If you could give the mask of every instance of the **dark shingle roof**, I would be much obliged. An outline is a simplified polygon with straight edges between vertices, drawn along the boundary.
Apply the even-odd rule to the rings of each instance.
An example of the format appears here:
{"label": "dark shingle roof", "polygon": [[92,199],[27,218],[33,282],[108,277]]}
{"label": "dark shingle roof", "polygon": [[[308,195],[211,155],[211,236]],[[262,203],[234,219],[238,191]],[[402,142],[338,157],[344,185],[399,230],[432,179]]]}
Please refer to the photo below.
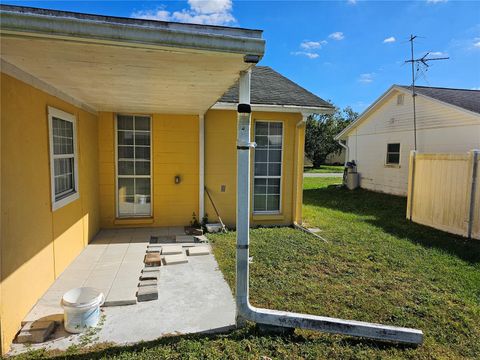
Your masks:
{"label": "dark shingle roof", "polygon": [[[333,107],[329,103],[308,91],[267,66],[257,66],[252,68],[251,81],[251,104],[274,105],[290,105],[304,107]],[[219,102],[238,103],[238,95],[239,87],[238,82],[233,86],[218,100]]]}
{"label": "dark shingle roof", "polygon": [[[480,90],[457,89],[451,88],[429,87],[419,86],[415,86],[416,93],[436,99],[446,103],[460,107],[473,112],[480,113]],[[410,91],[411,91],[411,86],[399,86],[401,87]]]}

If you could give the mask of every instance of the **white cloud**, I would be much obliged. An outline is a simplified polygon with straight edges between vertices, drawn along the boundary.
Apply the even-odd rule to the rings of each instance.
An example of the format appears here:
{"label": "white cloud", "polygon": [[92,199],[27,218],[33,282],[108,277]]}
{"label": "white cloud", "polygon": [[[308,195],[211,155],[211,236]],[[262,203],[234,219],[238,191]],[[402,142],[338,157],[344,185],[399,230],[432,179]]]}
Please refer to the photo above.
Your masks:
{"label": "white cloud", "polygon": [[327,44],[327,41],[323,40],[319,41],[303,41],[300,45],[301,48],[306,50],[315,49],[320,49],[323,45]]}
{"label": "white cloud", "polygon": [[471,90],[480,90],[480,86],[478,87],[472,87]]}
{"label": "white cloud", "polygon": [[394,43],[396,40],[396,38],[392,36],[391,37],[385,38],[383,41],[383,43]]}
{"label": "white cloud", "polygon": [[425,0],[428,2],[426,3],[434,4],[441,3],[445,3],[449,0]]}
{"label": "white cloud", "polygon": [[343,40],[344,38],[344,36],[343,32],[335,32],[329,35],[330,40],[331,39],[335,40],[339,41],[337,40]]}
{"label": "white cloud", "polygon": [[356,5],[357,4],[357,0],[347,0],[347,3],[351,5]]}
{"label": "white cloud", "polygon": [[369,83],[373,82],[373,78],[374,74],[372,73],[363,73],[365,74],[361,74],[358,80],[359,82],[364,83]]}
{"label": "white cloud", "polygon": [[477,42],[474,42],[473,46],[476,48],[480,48],[480,41],[475,41]]}
{"label": "white cloud", "polygon": [[314,59],[319,57],[319,54],[311,52],[303,51],[298,51],[294,52],[291,52],[292,55],[299,56],[305,56],[309,58],[310,59]]}
{"label": "white cloud", "polygon": [[179,11],[171,12],[166,10],[162,7],[155,9],[137,11],[132,13],[131,17],[135,18],[190,23],[217,25],[228,25],[236,22],[236,20],[232,13],[232,0],[188,0],[189,9],[183,9]]}
{"label": "white cloud", "polygon": [[436,56],[440,56],[444,57],[448,56],[448,53],[439,51],[435,51],[433,52],[429,52],[429,55]]}

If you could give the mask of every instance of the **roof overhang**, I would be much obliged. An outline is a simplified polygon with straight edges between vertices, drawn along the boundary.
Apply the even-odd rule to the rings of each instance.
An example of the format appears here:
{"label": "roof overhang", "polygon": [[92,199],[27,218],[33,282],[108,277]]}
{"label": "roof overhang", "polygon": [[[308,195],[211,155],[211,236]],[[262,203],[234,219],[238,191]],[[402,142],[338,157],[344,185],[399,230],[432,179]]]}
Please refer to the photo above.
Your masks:
{"label": "roof overhang", "polygon": [[[311,114],[333,114],[335,110],[333,107],[311,107],[307,106],[287,105],[265,104],[251,104],[252,111],[259,112],[273,112],[296,113],[301,113],[306,115]],[[237,103],[222,102],[218,102],[211,107],[212,110],[237,110]]]}
{"label": "roof overhang", "polygon": [[239,78],[239,73],[252,66],[252,58],[258,60],[263,56],[265,44],[260,30],[175,23],[101,16],[1,5],[0,10],[1,60],[26,73],[91,108],[100,111],[150,112],[196,114],[205,112]]}

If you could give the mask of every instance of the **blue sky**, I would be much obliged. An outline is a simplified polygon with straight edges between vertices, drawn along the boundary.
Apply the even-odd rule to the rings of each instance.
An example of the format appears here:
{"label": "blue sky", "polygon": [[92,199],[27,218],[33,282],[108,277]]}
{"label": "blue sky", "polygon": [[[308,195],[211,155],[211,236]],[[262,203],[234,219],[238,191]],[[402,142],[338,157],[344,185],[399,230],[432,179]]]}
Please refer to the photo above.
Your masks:
{"label": "blue sky", "polygon": [[418,80],[419,85],[480,89],[480,2],[435,0],[403,1],[249,1],[214,0],[164,1],[68,1],[1,1],[5,3],[118,16],[152,18],[163,20],[217,24],[262,29],[267,43],[266,53],[260,65],[268,65],[314,93],[333,102],[340,107],[351,106],[357,111],[362,111],[392,84],[410,84],[410,68],[402,62],[410,56],[408,38],[411,33],[418,35],[415,54],[419,57],[429,50],[434,56],[449,56],[450,60],[433,62],[427,73]]}

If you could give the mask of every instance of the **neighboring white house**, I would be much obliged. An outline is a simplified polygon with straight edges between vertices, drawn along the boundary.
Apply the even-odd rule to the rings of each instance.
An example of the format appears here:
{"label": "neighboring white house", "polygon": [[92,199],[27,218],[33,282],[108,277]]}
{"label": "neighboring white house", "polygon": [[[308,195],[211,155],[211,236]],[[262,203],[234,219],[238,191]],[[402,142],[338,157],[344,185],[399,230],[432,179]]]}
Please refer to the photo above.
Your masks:
{"label": "neighboring white house", "polygon": [[[409,152],[414,149],[414,129],[412,95],[410,86],[393,85],[349,126],[335,137],[348,146],[347,157],[349,161],[355,160],[360,177],[360,186],[365,189],[399,195],[407,195]],[[464,153],[472,149],[480,149],[480,91],[474,90],[426,87],[416,87],[416,127],[417,151],[423,153]]]}

